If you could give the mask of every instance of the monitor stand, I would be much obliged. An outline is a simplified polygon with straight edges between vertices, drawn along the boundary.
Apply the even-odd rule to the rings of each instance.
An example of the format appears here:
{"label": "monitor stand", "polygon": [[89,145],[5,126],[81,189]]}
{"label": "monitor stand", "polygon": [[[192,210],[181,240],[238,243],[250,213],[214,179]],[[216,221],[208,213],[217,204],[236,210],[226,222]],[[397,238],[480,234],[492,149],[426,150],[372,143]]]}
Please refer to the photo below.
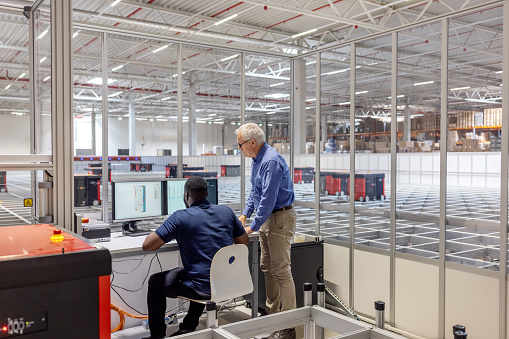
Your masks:
{"label": "monitor stand", "polygon": [[153,232],[147,229],[139,229],[137,225],[138,222],[141,222],[141,220],[130,220],[132,221],[127,221],[123,223],[122,224],[122,233],[123,235],[132,236],[140,236],[147,235]]}

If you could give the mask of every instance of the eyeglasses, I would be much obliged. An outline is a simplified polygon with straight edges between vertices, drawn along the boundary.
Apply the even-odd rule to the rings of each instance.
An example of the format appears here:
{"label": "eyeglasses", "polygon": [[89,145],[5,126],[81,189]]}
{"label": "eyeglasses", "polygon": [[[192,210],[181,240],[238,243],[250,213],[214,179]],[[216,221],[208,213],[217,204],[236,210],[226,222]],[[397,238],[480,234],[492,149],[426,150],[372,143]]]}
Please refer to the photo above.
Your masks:
{"label": "eyeglasses", "polygon": [[241,149],[243,145],[251,140],[252,140],[252,138],[248,140],[247,140],[240,144],[238,144],[239,149]]}

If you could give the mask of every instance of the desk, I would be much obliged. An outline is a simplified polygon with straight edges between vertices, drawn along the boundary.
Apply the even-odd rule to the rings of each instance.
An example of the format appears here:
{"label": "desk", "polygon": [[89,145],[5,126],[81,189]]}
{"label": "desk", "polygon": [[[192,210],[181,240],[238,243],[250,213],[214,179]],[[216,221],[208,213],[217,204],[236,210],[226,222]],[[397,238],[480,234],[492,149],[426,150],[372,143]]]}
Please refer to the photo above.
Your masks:
{"label": "desk", "polygon": [[[149,274],[156,273],[155,266],[151,271],[151,267],[147,259],[145,262],[148,268],[142,266],[145,257],[152,255],[151,264],[157,254],[157,259],[164,259],[160,261],[162,270],[168,270],[181,265],[181,261],[176,240],[164,245],[159,250],[152,252],[146,252],[142,250],[142,244],[147,236],[134,236],[136,237],[125,236],[120,232],[112,232],[110,242],[102,242],[97,244],[109,250],[112,257],[113,267],[111,302],[117,306],[124,304],[130,308],[143,311],[141,313],[145,313],[146,309],[146,291]],[[255,256],[251,262],[251,272],[254,286],[253,295],[258,295],[258,283],[259,257]],[[258,241],[259,237],[258,233],[254,233],[249,236],[254,253],[258,252]],[[252,317],[258,317],[258,298],[249,297],[253,299],[252,306]],[[139,320],[127,318],[125,328],[139,326]],[[123,295],[122,297],[117,293],[121,292],[125,294],[136,290],[136,294],[131,296],[130,300]],[[172,301],[168,300],[168,308],[178,307],[178,300]],[[116,313],[112,313],[112,329],[118,322],[116,319]],[[140,262],[135,266],[131,262]],[[157,265],[157,273],[160,267]],[[140,289],[140,281],[143,281]],[[145,279],[141,278],[146,275]],[[127,303],[124,299],[128,299]]]}

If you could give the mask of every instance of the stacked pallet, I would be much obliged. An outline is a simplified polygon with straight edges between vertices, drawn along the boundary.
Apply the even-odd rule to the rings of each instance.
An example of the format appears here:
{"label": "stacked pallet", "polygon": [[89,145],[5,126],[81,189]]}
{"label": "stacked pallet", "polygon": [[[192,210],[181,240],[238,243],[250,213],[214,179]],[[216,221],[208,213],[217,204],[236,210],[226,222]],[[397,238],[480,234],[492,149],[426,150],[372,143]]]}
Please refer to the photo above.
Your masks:
{"label": "stacked pallet", "polygon": [[457,128],[473,128],[475,125],[475,113],[479,113],[478,112],[472,111],[462,111],[457,113]]}
{"label": "stacked pallet", "polygon": [[440,114],[431,114],[429,115],[425,115],[424,128],[426,130],[435,130],[440,128]]}
{"label": "stacked pallet", "polygon": [[493,109],[485,109],[484,112],[484,126],[487,127],[500,127],[502,124],[502,109],[500,108],[495,108]]}

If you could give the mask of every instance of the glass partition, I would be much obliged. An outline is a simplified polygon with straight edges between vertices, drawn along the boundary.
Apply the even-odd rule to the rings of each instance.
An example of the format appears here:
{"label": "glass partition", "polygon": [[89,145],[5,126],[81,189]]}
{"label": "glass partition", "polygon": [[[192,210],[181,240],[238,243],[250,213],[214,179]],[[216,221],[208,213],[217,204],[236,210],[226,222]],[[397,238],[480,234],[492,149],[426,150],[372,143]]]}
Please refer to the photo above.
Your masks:
{"label": "glass partition", "polygon": [[10,226],[30,224],[32,223],[31,206],[24,207],[24,199],[31,198],[31,171],[0,171],[0,226]]}
{"label": "glass partition", "polygon": [[294,187],[296,195],[296,206],[298,206],[299,215],[296,232],[301,234],[316,235],[315,192],[314,193],[315,164],[315,152],[319,151],[319,147],[316,147],[315,136],[316,118],[316,112],[317,108],[316,95],[316,59],[311,57],[309,58],[294,59],[295,75],[294,81],[296,90],[294,99],[293,99],[295,115],[294,116],[295,153],[294,160]]}
{"label": "glass partition", "polygon": [[[92,223],[102,221],[102,204],[108,202],[103,202],[101,194],[104,182],[102,172],[102,87],[102,39],[100,33],[75,30],[73,36],[73,74],[74,86],[73,90],[74,120],[74,202],[75,212],[89,218]],[[107,178],[109,179],[109,172]]]}
{"label": "glass partition", "polygon": [[[500,184],[502,105],[502,34],[503,24],[502,11],[499,7],[449,19],[449,58],[448,62],[449,88],[447,163],[447,213],[448,221],[446,239],[446,260],[484,269],[499,270],[500,247]],[[473,21],[477,24],[465,24]]]}
{"label": "glass partition", "polygon": [[[36,98],[35,102],[34,127],[34,138],[36,141],[36,146],[35,153],[44,154],[52,154],[51,92],[51,62],[52,58],[51,49],[51,33],[50,14],[46,11],[37,10],[33,12],[35,25],[34,30],[34,67],[35,73],[32,75],[33,83],[35,87],[33,92]],[[24,72],[18,76],[17,83],[25,82],[23,90],[26,91],[30,90],[29,79],[29,71]],[[45,7],[50,8],[50,0],[42,1],[42,3],[39,8]]]}
{"label": "glass partition", "polygon": [[315,123],[320,123],[321,129],[321,141],[317,149],[320,153],[320,201],[322,205],[320,213],[320,233],[326,239],[348,242],[350,238],[349,233],[349,225],[350,221],[348,197],[348,178],[350,167],[350,132],[351,128],[350,121],[350,84],[351,74],[350,70],[351,52],[350,45],[321,53],[321,121]]}
{"label": "glass partition", "polygon": [[[241,103],[240,99],[241,79],[240,75],[241,69],[240,53],[229,51],[189,46],[185,46],[183,64],[184,77],[189,84],[184,91],[184,164],[199,171],[205,171],[205,176],[218,177],[218,204],[228,205],[240,215],[240,157],[238,153],[236,136],[234,132],[240,122],[240,115]],[[184,169],[188,175],[197,174]]]}
{"label": "glass partition", "polygon": [[438,220],[440,199],[439,195],[440,181],[440,155],[439,151],[440,123],[441,56],[441,21],[431,24],[402,31],[398,33],[398,80],[397,91],[398,121],[397,189],[396,196],[397,206],[396,235],[396,250],[405,253],[438,259]]}
{"label": "glass partition", "polygon": [[[2,104],[0,108],[0,120],[2,124],[2,133],[0,133],[0,154],[30,154],[31,123],[30,114],[30,93],[31,87],[29,81],[29,49],[28,45],[29,37],[29,27],[28,22],[22,15],[21,10],[19,16],[8,14],[0,13],[0,20],[6,32],[10,32],[9,37],[5,36],[2,40],[3,47],[0,51],[1,71],[3,75],[0,88],[2,99]],[[42,55],[45,51],[44,44],[36,44],[36,51]],[[45,29],[49,29],[49,22],[41,22],[41,26]],[[40,38],[47,44],[47,37],[44,36]]]}
{"label": "glass partition", "polygon": [[[265,132],[267,143],[283,156],[288,166],[290,167],[290,155],[291,133],[290,116],[291,112],[290,97],[290,60],[253,54],[245,54],[245,123],[251,122],[258,123]],[[251,158],[246,158],[246,202],[251,188]],[[298,201],[298,191],[301,187],[294,184],[296,197]],[[296,119],[303,119],[303,113],[295,114]],[[300,223],[299,216],[297,216],[297,229]],[[249,219],[254,220],[255,213]]]}
{"label": "glass partition", "polygon": [[391,111],[391,99],[392,35],[388,35],[356,44],[355,128],[355,192],[349,196],[356,200],[355,231],[355,243],[389,250],[390,245],[390,220],[389,216],[390,204],[387,198],[389,194],[390,180]]}

